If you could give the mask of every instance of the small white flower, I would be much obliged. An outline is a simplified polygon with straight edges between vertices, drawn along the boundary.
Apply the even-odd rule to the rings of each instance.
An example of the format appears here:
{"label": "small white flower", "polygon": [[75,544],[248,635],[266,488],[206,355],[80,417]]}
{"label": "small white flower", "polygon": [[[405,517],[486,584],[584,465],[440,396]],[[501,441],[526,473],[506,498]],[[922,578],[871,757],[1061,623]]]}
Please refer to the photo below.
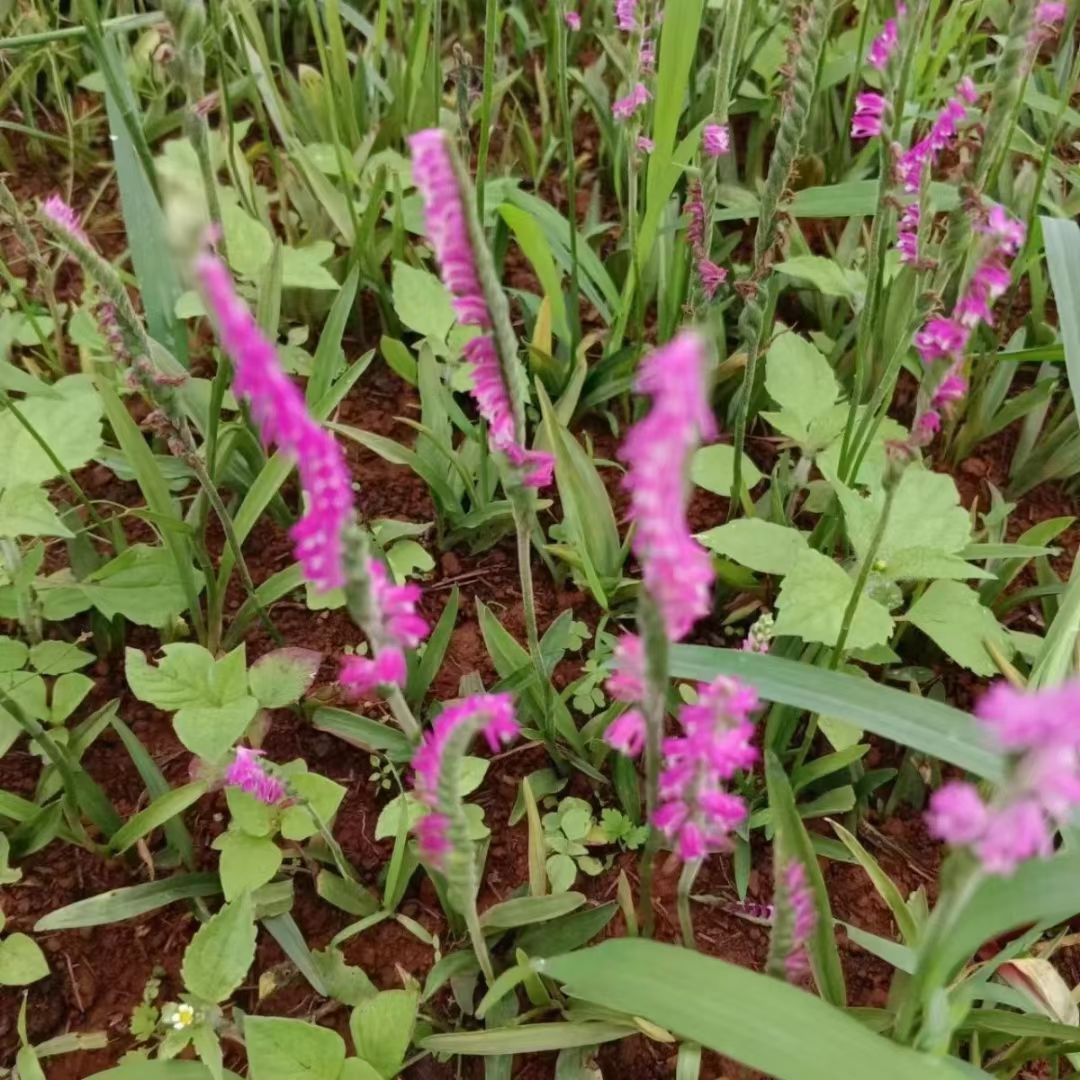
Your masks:
{"label": "small white flower", "polygon": [[176,1008],[170,1025],[176,1030],[182,1030],[190,1026],[195,1021],[195,1010],[190,1004],[179,1004]]}

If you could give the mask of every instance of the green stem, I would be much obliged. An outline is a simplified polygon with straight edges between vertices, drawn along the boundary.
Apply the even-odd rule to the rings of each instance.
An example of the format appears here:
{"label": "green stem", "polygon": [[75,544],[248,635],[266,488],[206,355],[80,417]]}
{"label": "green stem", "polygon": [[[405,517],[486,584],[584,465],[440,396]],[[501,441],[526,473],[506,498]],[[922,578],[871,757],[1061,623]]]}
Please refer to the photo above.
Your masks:
{"label": "green stem", "polygon": [[492,105],[493,101],[495,56],[497,45],[499,0],[487,0],[486,5],[483,76],[483,85],[480,112],[481,126],[477,156],[476,177],[476,199],[477,215],[482,231],[484,218],[485,185],[490,141]]}
{"label": "green stem", "polygon": [[565,6],[561,0],[552,6],[554,24],[553,33],[556,44],[556,73],[558,100],[564,147],[565,164],[567,173],[567,219],[569,226],[570,280],[570,329],[572,337],[570,344],[571,357],[576,353],[579,319],[579,272],[577,246],[577,191],[576,160],[569,99],[569,78],[567,48],[569,30],[564,20]]}
{"label": "green stem", "polygon": [[702,865],[701,860],[692,860],[683,864],[679,880],[677,894],[677,908],[683,944],[687,949],[696,949],[696,944],[690,902],[690,898],[693,886]]}
{"label": "green stem", "polygon": [[829,670],[835,670],[840,664],[856,611],[883,540],[894,501],[897,479],[887,479],[885,485],[885,500],[870,545],[861,564],[852,594],[845,609],[837,642],[830,659]]}
{"label": "green stem", "polygon": [[646,658],[644,714],[646,723],[645,760],[646,814],[649,831],[643,852],[640,873],[639,907],[642,914],[642,935],[652,937],[655,917],[652,899],[655,860],[660,842],[660,833],[652,824],[659,801],[659,780],[668,675],[668,641],[662,619],[653,601],[643,591],[639,604],[638,620]]}
{"label": "green stem", "polygon": [[771,272],[772,255],[779,224],[779,210],[806,128],[816,88],[818,72],[833,8],[833,0],[808,0],[802,25],[797,27],[791,45],[792,80],[784,98],[776,141],[761,197],[755,237],[750,287],[739,322],[740,335],[748,357],[739,397],[734,434],[734,459],[731,508],[740,503],[743,491],[742,458],[758,365],[758,356],[766,334],[765,322],[766,306],[763,296],[765,279]]}

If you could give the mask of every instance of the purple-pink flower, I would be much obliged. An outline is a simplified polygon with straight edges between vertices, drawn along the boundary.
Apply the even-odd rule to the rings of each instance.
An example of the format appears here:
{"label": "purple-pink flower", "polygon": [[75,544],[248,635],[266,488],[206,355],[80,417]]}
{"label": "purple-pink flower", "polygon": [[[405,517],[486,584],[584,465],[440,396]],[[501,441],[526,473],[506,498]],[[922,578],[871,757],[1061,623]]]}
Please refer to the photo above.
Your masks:
{"label": "purple-pink flower", "polygon": [[655,41],[650,38],[644,38],[641,43],[638,58],[641,71],[647,74],[651,74],[654,71],[656,62],[656,48]]}
{"label": "purple-pink flower", "polygon": [[747,814],[745,802],[724,787],[738,771],[750,768],[758,758],[757,750],[751,745],[754,729],[750,716],[759,703],[755,690],[736,679],[720,676],[710,684],[699,684],[697,704],[681,706],[678,718],[683,734],[663,740],[663,766],[659,779],[659,802],[652,824],[664,834],[684,861],[698,860],[713,852],[729,849],[731,832],[741,824]]}
{"label": "purple-pink flower", "polygon": [[577,11],[569,10],[564,13],[565,23],[570,30],[577,31],[581,29],[581,19],[580,15]]}
{"label": "purple-pink flower", "polygon": [[617,716],[608,726],[604,733],[604,740],[608,745],[629,757],[635,757],[640,754],[645,744],[647,727],[644,716],[639,709],[632,708]]}
{"label": "purple-pink flower", "polygon": [[727,270],[719,266],[707,258],[700,258],[697,264],[697,269],[703,292],[706,298],[712,300],[721,284],[727,280]]}
{"label": "purple-pink flower", "polygon": [[229,271],[217,256],[205,251],[195,261],[195,273],[225,352],[232,358],[235,371],[232,389],[247,401],[264,444],[273,444],[295,460],[307,503],[306,511],[290,532],[305,577],[321,592],[344,585],[342,530],[353,514],[353,494],[347,461],[336,440],[310,416],[300,390],[281,368],[275,349],[235,290]]}
{"label": "purple-pink flower", "polygon": [[642,135],[637,138],[636,143],[637,149],[644,154],[652,153],[655,148],[654,140]]}
{"label": "purple-pink flower", "polygon": [[1035,12],[1031,34],[1030,43],[1033,49],[1038,49],[1041,45],[1057,36],[1060,26],[1067,14],[1068,7],[1066,3],[1053,0],[1047,0],[1038,4]]}
{"label": "purple-pink flower", "polygon": [[80,222],[76,211],[57,194],[53,194],[46,199],[41,208],[43,214],[49,218],[54,224],[85,245],[90,247],[91,243]]}
{"label": "purple-pink flower", "polygon": [[240,788],[260,801],[270,806],[281,801],[286,795],[284,784],[277,778],[272,776],[265,771],[259,760],[264,751],[243,747],[236,747],[234,758],[226,770],[225,777],[226,784]]}
{"label": "purple-pink flower", "polygon": [[856,95],[854,113],[852,119],[851,136],[857,139],[867,139],[882,135],[884,117],[888,104],[887,98],[875,92],[865,91]]}
{"label": "purple-pink flower", "polygon": [[870,65],[879,71],[883,71],[897,48],[899,40],[899,27],[897,18],[889,18],[885,23],[882,32],[873,42],[868,53],[867,60]]}
{"label": "purple-pink flower", "polygon": [[979,702],[975,713],[1009,756],[1008,776],[993,799],[985,802],[974,785],[963,781],[950,781],[933,795],[927,820],[932,834],[950,844],[971,848],[987,873],[1009,876],[1023,861],[1052,854],[1054,833],[1072,818],[1080,804],[1080,682],[1076,681],[1038,692],[1024,692],[999,682]]}
{"label": "purple-pink flower", "polygon": [[[507,693],[473,695],[445,708],[437,717],[413,757],[413,794],[430,810],[414,827],[422,852],[436,865],[441,865],[451,848],[448,831],[453,808],[442,805],[439,793],[440,782],[446,768],[456,768],[474,732],[482,733],[492,753],[517,737],[519,727],[514,715],[513,698]],[[466,735],[464,743],[454,748],[451,761],[447,756],[450,744],[460,732]]]}
{"label": "purple-pink flower", "polygon": [[616,100],[612,106],[612,113],[616,120],[624,121],[628,119],[650,100],[651,95],[647,87],[642,83],[638,81],[627,95]]}
{"label": "purple-pink flower", "polygon": [[702,143],[705,154],[711,158],[717,158],[730,152],[730,132],[726,124],[710,123],[705,125],[702,135]]}
{"label": "purple-pink flower", "polygon": [[407,672],[404,650],[416,647],[429,634],[428,624],[416,610],[422,591],[414,584],[397,585],[393,583],[383,563],[370,558],[367,565],[368,577],[368,606],[371,614],[368,629],[375,657],[342,656],[338,682],[356,697],[382,686],[404,685]]}
{"label": "purple-pink flower", "polygon": [[606,689],[613,699],[624,702],[637,702],[643,699],[645,691],[645,661],[643,641],[637,634],[625,633],[618,639],[614,651],[612,673],[606,681]]}
{"label": "purple-pink flower", "polygon": [[931,319],[915,336],[915,346],[924,364],[929,365],[935,361],[945,359],[950,361],[962,356],[970,337],[970,329],[956,320],[938,316]]}
{"label": "purple-pink flower", "polygon": [[542,488],[551,482],[554,460],[551,454],[527,450],[522,444],[509,388],[492,332],[492,322],[477,270],[464,201],[445,132],[438,129],[426,129],[409,137],[408,142],[412,154],[413,176],[424,202],[427,232],[440,265],[444,283],[451,294],[458,321],[485,331],[465,344],[463,352],[471,367],[478,410],[488,425],[490,444],[521,471],[524,484]]}
{"label": "purple-pink flower", "polygon": [[783,870],[781,883],[791,915],[791,940],[784,960],[786,977],[793,983],[800,981],[809,971],[808,943],[817,926],[817,909],[804,864],[798,860],[792,860]]}
{"label": "purple-pink flower", "polygon": [[638,28],[637,17],[637,0],[616,0],[615,7],[616,21],[619,28],[626,32],[633,32]]}
{"label": "purple-pink flower", "polygon": [[630,465],[623,482],[631,497],[630,516],[635,526],[631,546],[641,565],[645,590],[656,604],[670,640],[681,641],[696,621],[710,611],[713,574],[710,556],[693,538],[687,520],[690,458],[701,441],[715,436],[716,427],[709,402],[707,353],[703,339],[695,332],[685,331],[642,362],[635,388],[653,399],[649,413],[629,430],[620,450],[620,457]]}
{"label": "purple-pink flower", "polygon": [[903,210],[898,224],[897,245],[901,262],[910,265],[916,265],[919,261],[919,233],[921,218],[921,210],[919,202],[915,201],[910,204]]}

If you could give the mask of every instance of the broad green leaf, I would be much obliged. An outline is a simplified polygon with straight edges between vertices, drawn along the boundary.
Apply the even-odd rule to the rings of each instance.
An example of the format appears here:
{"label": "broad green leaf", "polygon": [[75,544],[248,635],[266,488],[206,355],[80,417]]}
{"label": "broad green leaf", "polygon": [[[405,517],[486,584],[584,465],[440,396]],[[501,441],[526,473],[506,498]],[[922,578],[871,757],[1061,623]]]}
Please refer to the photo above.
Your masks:
{"label": "broad green leaf", "polygon": [[409,792],[403,792],[389,801],[383,808],[377,820],[374,839],[383,840],[394,838],[398,834],[402,813],[406,815],[406,829],[410,831],[427,812],[425,806]]}
{"label": "broad green leaf", "polygon": [[387,990],[355,1007],[350,1019],[350,1031],[358,1056],[370,1064],[387,1080],[397,1077],[412,1039],[416,1018],[419,995],[416,990]]}
{"label": "broad green leaf", "polygon": [[[1070,386],[1074,394],[1080,393],[1080,226],[1074,221],[1043,216],[1040,220],[1046,252],[1050,280],[1060,317],[1061,336]],[[1080,423],[1080,413],[1075,417]]]}
{"label": "broad green leaf", "polygon": [[317,651],[303,648],[291,647],[279,649],[263,655],[251,666],[248,675],[251,692],[263,708],[278,708],[297,703],[311,686],[322,662],[323,654]]}
{"label": "broad green leaf", "polygon": [[299,804],[288,807],[282,815],[281,834],[287,840],[305,840],[314,835],[319,827],[304,803],[309,803],[320,821],[329,826],[345,794],[345,787],[317,773],[301,773],[290,777],[289,786],[303,801]]}
{"label": "broad green leaf", "polygon": [[173,723],[177,738],[192,753],[211,762],[219,762],[242,736],[254,718],[259,706],[254,698],[245,697],[222,705],[186,707],[175,714]]}
{"label": "broad green leaf", "polygon": [[263,268],[270,260],[273,253],[273,239],[266,226],[249,215],[234,201],[221,207],[221,216],[230,267],[240,275],[253,279],[258,278]]}
{"label": "broad green leaf", "polygon": [[997,675],[998,669],[987,647],[988,642],[1008,657],[1013,651],[1009,636],[998,623],[991,611],[982,604],[977,593],[967,586],[955,581],[940,580],[932,583],[907,613],[907,620],[920,629],[957,663],[982,676]]}
{"label": "broad green leaf", "polygon": [[[777,635],[795,635],[808,642],[818,642],[831,646],[837,644],[845,611],[853,594],[855,582],[838,564],[821,553],[808,549],[799,554],[794,566],[784,579],[776,604],[778,613],[775,627]],[[848,649],[869,647],[888,641],[892,631],[893,621],[887,610],[866,594],[858,600],[846,643]]]}
{"label": "broad green leaf", "polygon": [[543,289],[544,297],[549,301],[556,333],[564,340],[570,339],[560,275],[556,267],[551,248],[540,224],[530,213],[509,203],[503,203],[499,208],[499,213],[510,228],[522,252],[529,261]]}
{"label": "broad green leaf", "polygon": [[329,996],[351,1006],[355,1006],[375,996],[378,992],[376,988],[362,968],[347,964],[340,949],[332,945],[324,950],[315,950],[310,954],[325,983]]}
{"label": "broad green leaf", "polygon": [[[912,466],[905,471],[897,487],[885,532],[875,558],[875,566],[884,577],[911,577],[912,564],[935,555],[941,556],[954,555],[965,549],[970,540],[971,525],[968,513],[960,504],[959,493],[951,476]],[[859,559],[866,558],[884,505],[884,491],[878,490],[868,497],[860,496],[829,476],[843,507],[848,534]],[[900,574],[894,574],[890,569],[894,560],[900,563]],[[906,556],[909,564],[905,572],[903,560]]]}
{"label": "broad green leaf", "polygon": [[136,697],[162,710],[174,711],[190,705],[217,704],[210,697],[209,680],[214,661],[210,653],[200,645],[180,642],[167,644],[162,648],[163,657],[156,666],[151,666],[141,651],[128,647],[125,651],[125,672],[128,684]]}
{"label": "broad green leaf", "polygon": [[48,976],[49,972],[48,964],[42,951],[35,941],[24,933],[13,933],[0,938],[0,986],[26,986]]}
{"label": "broad green leaf", "polygon": [[456,319],[450,295],[438,277],[428,271],[417,269],[401,261],[395,261],[393,269],[393,285],[394,309],[402,323],[410,329],[424,336],[443,341]]}
{"label": "broad green leaf", "polygon": [[338,1080],[345,1060],[345,1043],[335,1031],[300,1020],[275,1017],[247,1016],[244,1022],[244,1034],[252,1080]]}
{"label": "broad green leaf", "polygon": [[[23,418],[45,444],[63,467],[70,471],[84,465],[96,455],[102,441],[102,404],[90,380],[85,375],[70,375],[52,385],[58,396],[26,398],[16,405]],[[9,410],[4,410],[0,415],[0,445],[5,449],[0,461],[0,490],[16,485],[39,484],[55,478],[59,473],[46,451]]]}
{"label": "broad green leaf", "polygon": [[866,286],[865,276],[859,271],[840,267],[833,259],[814,255],[803,255],[794,257],[774,265],[774,270],[813,287],[824,295],[846,299],[857,309],[861,306]]}
{"label": "broad green leaf", "polygon": [[79,672],[69,672],[59,676],[54,682],[51,695],[49,718],[52,725],[60,725],[70,717],[93,689],[95,685],[94,680]]}
{"label": "broad green leaf", "polygon": [[[187,609],[185,588],[179,577],[172,555],[164,547],[153,547],[143,544],[134,544],[81,582],[64,585],[65,590],[79,594],[110,620],[118,614],[139,625],[163,626]],[[203,579],[199,572],[191,570],[196,589],[201,589]]]}
{"label": "broad green leaf", "polygon": [[770,655],[692,645],[675,645],[670,654],[671,673],[674,677],[708,683],[720,675],[739,677],[755,687],[764,699],[810,712],[830,716],[990,780],[1001,781],[1005,772],[1004,756],[987,745],[978,724],[968,714],[940,702],[880,684],[864,678]]}
{"label": "broad green leaf", "polygon": [[829,1080],[852,1075],[852,1063],[858,1063],[858,1075],[884,1080],[962,1080],[949,1059],[926,1056],[887,1040],[820,998],[775,979],[699,953],[641,938],[608,941],[597,947],[539,962],[543,973],[564,983],[567,991],[576,998],[638,1016],[778,1080]]}
{"label": "broad green leaf", "polygon": [[[693,456],[691,468],[692,479],[695,484],[709,491],[726,497],[730,496],[733,479],[734,457],[734,448],[726,444],[715,444],[699,449]],[[762,480],[762,475],[747,455],[743,454],[742,471],[742,479],[749,491]]]}
{"label": "broad green leaf", "polygon": [[[29,650],[29,664],[42,675],[54,676],[76,671],[87,666],[95,660],[94,655],[69,642],[51,640],[38,643]],[[6,666],[0,661],[0,670],[6,670]]]}
{"label": "broad green leaf", "polygon": [[792,569],[801,553],[807,550],[806,536],[797,529],[754,518],[742,518],[713,528],[697,535],[697,539],[707,548],[757,572],[778,575],[786,574]]}
{"label": "broad green leaf", "polygon": [[44,536],[70,538],[74,535],[61,521],[52,506],[45,491],[35,484],[16,484],[0,492],[0,537]]}
{"label": "broad green leaf", "polygon": [[298,248],[287,246],[282,247],[282,287],[330,291],[335,291],[340,288],[339,283],[323,264],[334,254],[334,244],[327,240],[318,240]]}
{"label": "broad green leaf", "polygon": [[250,893],[243,893],[237,900],[226,904],[197,931],[185,951],[181,970],[186,988],[201,999],[214,1003],[226,1000],[242,982],[254,960],[256,939],[253,903]]}
{"label": "broad green leaf", "polygon": [[227,803],[231,817],[231,826],[253,837],[264,837],[270,835],[276,816],[276,808],[262,802],[247,792],[233,785],[226,785],[225,792]]}
{"label": "broad green leaf", "polygon": [[30,649],[22,642],[3,634],[0,638],[0,672],[16,671],[24,667],[30,657]]}
{"label": "broad green leaf", "polygon": [[252,892],[272,879],[279,869],[283,859],[282,852],[276,843],[268,837],[251,835],[245,832],[230,830],[215,839],[212,846],[220,852],[219,871],[226,901],[233,901],[246,891]]}
{"label": "broad green leaf", "polygon": [[833,371],[827,360],[817,348],[801,336],[791,331],[778,333],[771,344],[766,357],[766,390],[776,403],[797,417],[807,430],[813,421],[829,412],[839,397],[840,389]]}

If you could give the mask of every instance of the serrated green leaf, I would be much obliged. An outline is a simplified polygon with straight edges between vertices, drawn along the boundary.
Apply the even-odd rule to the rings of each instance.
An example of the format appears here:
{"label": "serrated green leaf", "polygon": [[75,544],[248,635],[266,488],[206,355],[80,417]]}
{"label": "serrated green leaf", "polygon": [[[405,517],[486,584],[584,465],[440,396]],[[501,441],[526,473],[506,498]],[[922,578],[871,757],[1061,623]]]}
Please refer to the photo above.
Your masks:
{"label": "serrated green leaf", "polygon": [[402,323],[412,330],[424,336],[443,341],[456,319],[449,294],[439,278],[428,271],[417,269],[401,261],[394,261],[392,283],[395,311]]}
{"label": "serrated green leaf", "polygon": [[49,972],[48,964],[42,951],[35,941],[24,933],[12,933],[0,940],[0,986],[26,986],[48,976]]}
{"label": "serrated green leaf", "polygon": [[294,1019],[248,1016],[244,1022],[244,1034],[252,1080],[338,1080],[345,1060],[345,1044],[339,1035],[331,1029]]}
{"label": "serrated green leaf", "polygon": [[419,998],[415,990],[387,990],[356,1006],[350,1019],[350,1031],[358,1056],[373,1066],[380,1075],[390,1080],[398,1076],[412,1038]]}
{"label": "serrated green leaf", "polygon": [[[851,598],[855,583],[833,560],[808,548],[798,556],[794,566],[784,579],[777,601],[776,635],[796,635],[808,642],[817,642],[831,646],[837,644],[845,611]],[[893,621],[886,609],[864,594],[857,604],[846,644],[848,648],[864,648],[886,642],[892,633]]]}
{"label": "serrated green leaf", "polygon": [[62,522],[51,504],[45,491],[35,484],[16,484],[0,492],[0,537],[52,537],[71,538],[74,534]]}
{"label": "serrated green leaf", "polygon": [[800,553],[807,549],[806,535],[793,528],[753,518],[744,518],[718,526],[697,535],[697,539],[707,548],[757,572],[780,575],[788,573],[793,567]]}
{"label": "serrated green leaf", "polygon": [[290,647],[275,650],[265,654],[252,664],[248,676],[251,692],[263,708],[279,708],[298,702],[311,686],[322,662],[323,653],[305,648]]}
{"label": "serrated green leaf", "polygon": [[[64,468],[71,470],[81,467],[94,457],[102,442],[102,404],[91,382],[86,375],[70,375],[62,378],[52,385],[57,396],[29,398],[17,403],[21,415]],[[0,490],[19,485],[36,485],[53,479],[59,475],[55,465],[40,444],[8,409],[0,413],[0,445],[5,449],[0,461]]]}
{"label": "serrated green leaf", "polygon": [[[734,448],[726,444],[715,444],[701,448],[695,453],[692,460],[691,472],[692,480],[696,485],[716,494],[730,496],[733,480],[734,458]],[[749,490],[756,486],[763,476],[747,455],[743,454],[742,471],[742,481]]]}
{"label": "serrated green leaf", "polygon": [[956,581],[940,580],[933,582],[907,613],[907,620],[920,629],[957,663],[983,677],[997,674],[998,669],[987,647],[988,642],[1008,657],[1014,651],[1009,636],[998,623],[991,611],[983,605],[975,591]]}
{"label": "serrated green leaf", "polygon": [[226,1000],[241,983],[250,968],[255,956],[256,932],[252,899],[250,893],[244,893],[237,900],[226,904],[197,931],[185,951],[181,971],[187,990],[207,1002],[216,1003]]}
{"label": "serrated green leaf", "polygon": [[212,846],[220,852],[219,871],[226,901],[234,901],[245,891],[252,892],[272,879],[280,867],[283,860],[282,852],[276,843],[268,837],[254,836],[242,831],[230,830],[215,839]]}
{"label": "serrated green leaf", "polygon": [[812,422],[830,412],[839,397],[840,391],[835,375],[827,360],[818,349],[798,334],[791,332],[781,332],[774,338],[766,356],[766,372],[765,387],[771,398],[784,409],[796,417],[807,430]]}

